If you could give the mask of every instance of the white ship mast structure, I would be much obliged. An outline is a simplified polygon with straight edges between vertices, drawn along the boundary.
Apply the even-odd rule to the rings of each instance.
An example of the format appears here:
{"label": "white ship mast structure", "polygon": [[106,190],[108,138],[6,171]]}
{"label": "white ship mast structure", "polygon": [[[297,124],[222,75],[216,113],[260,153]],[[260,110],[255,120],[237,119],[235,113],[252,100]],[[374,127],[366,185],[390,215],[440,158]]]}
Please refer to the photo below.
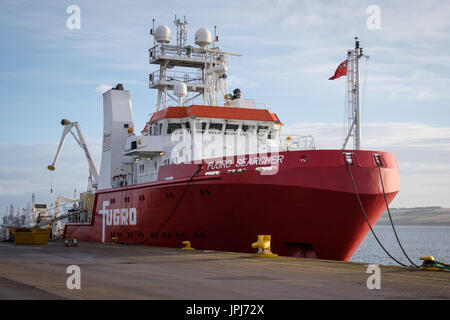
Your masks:
{"label": "white ship mast structure", "polygon": [[348,132],[343,145],[343,149],[345,149],[349,139],[351,136],[353,139],[353,149],[358,150],[362,150],[361,121],[361,110],[360,87],[360,60],[362,57],[369,58],[369,56],[363,54],[363,49],[360,45],[358,37],[355,37],[355,48],[348,50],[347,55],[348,55],[347,66],[347,93],[348,115]]}
{"label": "white ship mast structure", "polygon": [[[216,46],[218,39],[216,32],[216,27],[214,27],[214,38],[208,29],[200,28],[195,33],[195,42],[199,47],[186,46],[187,36],[187,22],[185,18],[181,19],[176,17],[174,22],[176,29],[177,41],[176,45],[170,45],[171,32],[168,26],[162,25],[154,29],[154,20],[150,34],[154,36],[154,45],[149,51],[150,64],[159,64],[161,69],[149,75],[149,88],[158,90],[156,110],[167,108],[170,99],[179,106],[186,105],[198,97],[202,97],[202,104],[216,106],[221,105],[221,99],[232,100],[228,94],[226,79],[228,69],[227,65],[228,61],[227,55],[240,56],[242,54],[223,51],[220,47]],[[174,67],[192,68],[194,72],[180,71],[172,71]],[[173,91],[174,96],[168,92]],[[212,44],[211,48],[207,47]]]}

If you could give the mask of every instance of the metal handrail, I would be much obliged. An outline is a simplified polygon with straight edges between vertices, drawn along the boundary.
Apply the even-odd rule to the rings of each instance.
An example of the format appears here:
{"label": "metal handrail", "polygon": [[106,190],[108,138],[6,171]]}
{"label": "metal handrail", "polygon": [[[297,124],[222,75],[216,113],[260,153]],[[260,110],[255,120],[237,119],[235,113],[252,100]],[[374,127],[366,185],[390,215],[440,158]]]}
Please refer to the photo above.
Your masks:
{"label": "metal handrail", "polygon": [[158,58],[166,56],[171,57],[178,57],[176,56],[183,57],[183,60],[184,59],[188,58],[198,60],[205,60],[205,55],[201,53],[194,52],[190,52],[189,56],[185,50],[175,50],[169,47],[164,46],[164,51],[161,45],[157,45],[149,49],[149,61],[151,62],[158,59]]}
{"label": "metal handrail", "polygon": [[164,76],[161,75],[159,70],[149,74],[149,80],[150,86],[155,85],[163,81],[168,82],[177,81],[186,83],[188,85],[203,85],[204,83],[200,72],[188,72],[172,71],[167,71],[167,74]]}
{"label": "metal handrail", "polygon": [[309,135],[305,136],[287,135],[281,135],[282,140],[281,141],[281,146],[287,150],[285,151],[302,150],[314,150],[315,148],[315,144],[313,136]]}

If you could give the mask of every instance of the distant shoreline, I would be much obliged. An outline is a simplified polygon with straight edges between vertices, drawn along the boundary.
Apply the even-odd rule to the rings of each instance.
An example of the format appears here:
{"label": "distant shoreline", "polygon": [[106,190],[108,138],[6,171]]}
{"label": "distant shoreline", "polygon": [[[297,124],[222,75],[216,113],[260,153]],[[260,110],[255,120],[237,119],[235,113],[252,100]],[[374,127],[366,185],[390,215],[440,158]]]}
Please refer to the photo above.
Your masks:
{"label": "distant shoreline", "polygon": [[[436,206],[431,207],[402,208],[390,208],[391,215],[395,226],[450,226],[450,208],[444,208]],[[390,225],[389,217],[386,210],[380,218],[376,225]]]}
{"label": "distant shoreline", "polygon": [[[417,224],[412,223],[408,223],[404,224],[405,223],[399,223],[394,221],[394,226],[424,226],[443,227],[450,227],[450,223],[415,223]],[[390,222],[384,222],[379,221],[374,225],[377,226],[391,226]]]}

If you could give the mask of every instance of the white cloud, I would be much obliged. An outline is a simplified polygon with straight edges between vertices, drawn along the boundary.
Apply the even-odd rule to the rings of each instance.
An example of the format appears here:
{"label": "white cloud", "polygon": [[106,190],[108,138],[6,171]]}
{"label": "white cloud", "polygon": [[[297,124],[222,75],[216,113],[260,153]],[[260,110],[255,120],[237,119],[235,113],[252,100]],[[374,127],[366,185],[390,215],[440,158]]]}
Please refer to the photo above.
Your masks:
{"label": "white cloud", "polygon": [[113,87],[110,85],[102,84],[98,86],[95,89],[96,92],[104,94],[103,93],[111,89]]}

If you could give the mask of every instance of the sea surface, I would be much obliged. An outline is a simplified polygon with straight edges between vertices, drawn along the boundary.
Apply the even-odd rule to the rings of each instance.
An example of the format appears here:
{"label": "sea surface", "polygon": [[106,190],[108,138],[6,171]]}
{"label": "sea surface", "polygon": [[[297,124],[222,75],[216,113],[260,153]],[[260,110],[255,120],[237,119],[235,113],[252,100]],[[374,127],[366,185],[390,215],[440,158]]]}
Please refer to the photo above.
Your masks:
{"label": "sea surface", "polygon": [[[419,265],[423,262],[418,259],[422,256],[432,255],[438,261],[450,264],[450,226],[396,226],[397,233],[403,247],[408,255],[415,264]],[[350,261],[386,265],[399,265],[389,257],[378,244],[370,231],[366,238],[354,254]],[[403,254],[396,240],[395,235],[390,225],[374,226],[375,233],[383,245],[390,253],[396,259],[405,264],[410,265],[410,264]]]}

